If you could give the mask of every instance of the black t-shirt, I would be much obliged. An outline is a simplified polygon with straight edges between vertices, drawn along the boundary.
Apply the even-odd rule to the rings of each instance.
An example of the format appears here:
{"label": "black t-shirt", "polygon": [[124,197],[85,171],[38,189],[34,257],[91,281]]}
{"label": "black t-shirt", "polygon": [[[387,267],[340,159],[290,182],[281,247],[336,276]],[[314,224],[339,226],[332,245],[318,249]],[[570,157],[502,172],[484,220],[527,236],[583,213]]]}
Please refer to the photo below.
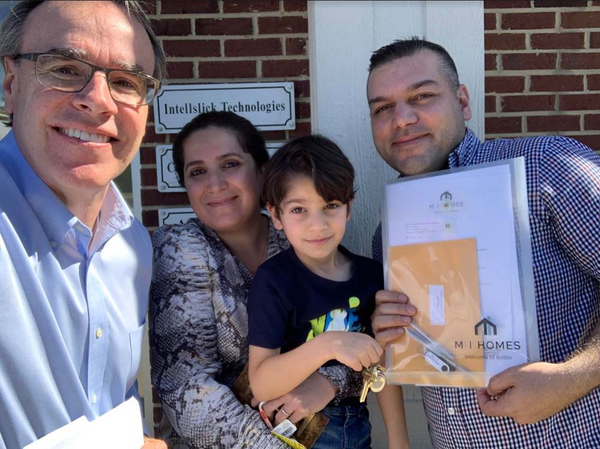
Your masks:
{"label": "black t-shirt", "polygon": [[371,334],[370,325],[370,317],[374,309],[374,301],[375,293],[383,288],[383,270],[381,264],[374,260],[353,254],[340,245],[339,250],[352,261],[351,278],[346,281],[339,282],[320,277],[304,266],[295,253],[292,247],[271,258],[261,265],[257,271],[250,289],[248,308],[249,322],[249,330],[248,341],[250,345],[272,349],[281,348],[282,353],[292,350],[321,333],[329,330],[363,332]]}

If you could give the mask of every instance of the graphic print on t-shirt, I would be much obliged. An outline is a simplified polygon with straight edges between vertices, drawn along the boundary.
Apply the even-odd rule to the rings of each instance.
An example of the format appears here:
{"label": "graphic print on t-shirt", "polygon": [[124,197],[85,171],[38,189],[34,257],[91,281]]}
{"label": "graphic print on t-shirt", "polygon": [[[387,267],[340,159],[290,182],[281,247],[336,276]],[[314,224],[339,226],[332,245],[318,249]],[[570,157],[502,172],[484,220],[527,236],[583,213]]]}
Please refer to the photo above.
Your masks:
{"label": "graphic print on t-shirt", "polygon": [[335,309],[317,318],[310,320],[311,330],[306,339],[306,342],[324,332],[333,331],[340,331],[361,332],[365,329],[359,318],[358,311],[360,304],[360,299],[355,296],[348,299],[349,308],[345,309]]}

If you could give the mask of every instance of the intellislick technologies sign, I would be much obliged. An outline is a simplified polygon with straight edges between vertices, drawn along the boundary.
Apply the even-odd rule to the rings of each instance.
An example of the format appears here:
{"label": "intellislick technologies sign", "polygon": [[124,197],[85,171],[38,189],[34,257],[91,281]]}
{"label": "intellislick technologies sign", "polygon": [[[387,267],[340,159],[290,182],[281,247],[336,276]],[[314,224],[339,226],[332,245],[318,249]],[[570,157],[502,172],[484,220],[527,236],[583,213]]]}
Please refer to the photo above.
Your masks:
{"label": "intellislick technologies sign", "polygon": [[167,85],[162,87],[161,91],[154,100],[154,119],[156,132],[162,134],[179,132],[184,125],[196,116],[201,113],[213,110],[222,111],[231,111],[248,119],[260,130],[284,130],[295,129],[294,86],[293,82],[275,82],[270,83],[203,84],[199,85]]}

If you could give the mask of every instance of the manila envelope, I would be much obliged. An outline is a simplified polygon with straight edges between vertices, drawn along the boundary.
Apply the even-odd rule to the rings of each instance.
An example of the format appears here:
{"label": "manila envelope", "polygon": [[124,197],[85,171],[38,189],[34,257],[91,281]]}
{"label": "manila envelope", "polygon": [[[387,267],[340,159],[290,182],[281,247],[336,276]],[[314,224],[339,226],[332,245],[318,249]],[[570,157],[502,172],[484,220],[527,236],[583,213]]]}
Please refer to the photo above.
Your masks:
{"label": "manila envelope", "polygon": [[[403,291],[418,310],[412,321],[430,341],[411,337],[405,333],[386,348],[386,377],[391,383],[467,387],[485,387],[487,380],[484,367],[484,357],[481,335],[475,335],[474,328],[481,319],[481,310],[479,290],[476,238],[389,247],[388,268],[389,290]],[[457,368],[448,370],[446,365],[443,372],[438,363],[430,361],[436,355],[449,354],[448,360],[452,360]],[[441,347],[444,351],[435,351]]]}

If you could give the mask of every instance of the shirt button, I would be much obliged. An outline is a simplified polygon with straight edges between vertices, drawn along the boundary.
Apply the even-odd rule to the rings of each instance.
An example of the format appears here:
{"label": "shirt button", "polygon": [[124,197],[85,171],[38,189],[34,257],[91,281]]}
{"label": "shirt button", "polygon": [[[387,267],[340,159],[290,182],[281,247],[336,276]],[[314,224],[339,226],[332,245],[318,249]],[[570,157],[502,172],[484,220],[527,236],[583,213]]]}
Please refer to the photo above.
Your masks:
{"label": "shirt button", "polygon": [[92,397],[92,403],[95,404],[96,404],[97,400],[97,396],[95,393]]}
{"label": "shirt button", "polygon": [[52,248],[56,248],[58,244],[57,243],[55,240],[51,240],[53,241],[50,241],[50,243],[52,247]]}
{"label": "shirt button", "polygon": [[454,408],[450,407],[447,409],[447,413],[450,415],[454,415],[456,412]]}
{"label": "shirt button", "polygon": [[101,337],[103,333],[103,331],[101,327],[98,327],[96,331],[96,339],[102,338]]}

